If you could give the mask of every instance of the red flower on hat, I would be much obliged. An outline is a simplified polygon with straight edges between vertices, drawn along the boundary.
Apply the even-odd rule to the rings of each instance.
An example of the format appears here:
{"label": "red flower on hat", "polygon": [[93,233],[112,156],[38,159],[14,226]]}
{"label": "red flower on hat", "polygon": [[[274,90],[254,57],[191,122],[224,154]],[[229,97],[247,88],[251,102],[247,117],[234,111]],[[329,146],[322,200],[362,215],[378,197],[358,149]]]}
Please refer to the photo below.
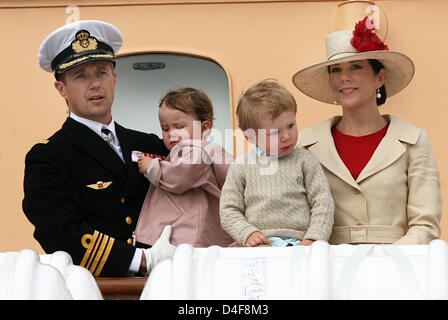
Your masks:
{"label": "red flower on hat", "polygon": [[366,16],[365,18],[357,23],[353,32],[353,37],[350,42],[353,47],[359,52],[363,52],[381,50],[389,50],[388,46],[385,44],[383,42],[374,31],[375,29],[373,21]]}

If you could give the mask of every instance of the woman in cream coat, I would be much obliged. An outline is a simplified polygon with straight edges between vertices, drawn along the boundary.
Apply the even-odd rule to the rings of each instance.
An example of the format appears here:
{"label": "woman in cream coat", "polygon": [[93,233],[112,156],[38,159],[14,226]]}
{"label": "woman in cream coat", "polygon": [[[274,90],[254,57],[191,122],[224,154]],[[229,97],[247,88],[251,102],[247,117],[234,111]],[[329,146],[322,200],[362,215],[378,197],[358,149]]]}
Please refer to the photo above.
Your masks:
{"label": "woman in cream coat", "polygon": [[328,60],[299,71],[293,77],[294,85],[308,96],[323,102],[342,105],[342,115],[327,120],[302,131],[299,140],[299,145],[311,151],[320,161],[328,178],[335,204],[334,228],[329,242],[333,244],[348,243],[353,244],[366,243],[425,244],[440,237],[441,199],[438,167],[426,132],[403,120],[391,115],[381,115],[377,106],[384,103],[387,95],[392,96],[408,85],[414,75],[414,65],[408,57],[398,52],[390,51],[373,31],[371,22],[367,17],[356,25],[355,30],[340,31],[327,35],[326,42]]}

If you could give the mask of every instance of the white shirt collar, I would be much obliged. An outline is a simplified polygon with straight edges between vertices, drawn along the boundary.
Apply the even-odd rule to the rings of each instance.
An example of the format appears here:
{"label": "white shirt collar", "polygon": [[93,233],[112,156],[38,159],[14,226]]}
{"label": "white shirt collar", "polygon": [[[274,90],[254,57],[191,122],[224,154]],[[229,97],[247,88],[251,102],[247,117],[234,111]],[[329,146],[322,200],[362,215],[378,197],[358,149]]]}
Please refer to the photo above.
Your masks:
{"label": "white shirt collar", "polygon": [[88,127],[102,138],[103,138],[101,131],[102,128],[106,128],[110,130],[113,135],[114,139],[111,141],[110,145],[124,163],[124,158],[121,149],[120,143],[117,135],[116,134],[115,128],[115,124],[113,116],[111,122],[107,125],[88,119],[75,115],[74,113],[70,112],[70,118]]}
{"label": "white shirt collar", "polygon": [[101,137],[101,130],[102,128],[106,128],[110,130],[113,134],[114,137],[117,141],[117,136],[115,130],[115,124],[113,116],[111,122],[107,125],[88,119],[78,116],[72,112],[70,112],[70,118],[88,127],[97,134]]}

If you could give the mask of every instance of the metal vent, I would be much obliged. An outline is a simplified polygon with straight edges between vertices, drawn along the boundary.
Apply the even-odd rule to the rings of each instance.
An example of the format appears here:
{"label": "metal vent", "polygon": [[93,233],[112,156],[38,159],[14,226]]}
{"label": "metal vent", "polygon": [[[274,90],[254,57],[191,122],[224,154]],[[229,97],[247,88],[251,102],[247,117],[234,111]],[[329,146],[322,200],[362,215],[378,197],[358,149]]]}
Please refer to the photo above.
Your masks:
{"label": "metal vent", "polygon": [[166,65],[164,62],[139,62],[133,64],[133,69],[135,70],[139,70],[144,71],[149,70],[164,69]]}

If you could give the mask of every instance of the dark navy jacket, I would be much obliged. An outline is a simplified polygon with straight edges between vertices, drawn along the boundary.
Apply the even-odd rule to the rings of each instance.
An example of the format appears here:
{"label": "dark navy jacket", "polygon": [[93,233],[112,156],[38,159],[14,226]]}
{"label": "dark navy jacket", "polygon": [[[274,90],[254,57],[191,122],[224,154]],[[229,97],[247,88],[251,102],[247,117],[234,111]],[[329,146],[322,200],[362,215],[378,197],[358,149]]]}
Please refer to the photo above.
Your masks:
{"label": "dark navy jacket", "polygon": [[127,129],[115,123],[116,132],[120,142],[125,164],[105,141],[88,127],[68,117],[61,129],[48,139],[34,145],[26,156],[25,165],[23,211],[35,228],[34,236],[46,252],[65,251],[71,255],[74,263],[85,267],[95,276],[123,276],[127,274],[135,249],[132,245],[132,233],[135,229],[142,203],[149,187],[149,181],[139,173],[137,163],[131,162],[131,151],[135,150],[165,156],[169,153],[157,136]]}

